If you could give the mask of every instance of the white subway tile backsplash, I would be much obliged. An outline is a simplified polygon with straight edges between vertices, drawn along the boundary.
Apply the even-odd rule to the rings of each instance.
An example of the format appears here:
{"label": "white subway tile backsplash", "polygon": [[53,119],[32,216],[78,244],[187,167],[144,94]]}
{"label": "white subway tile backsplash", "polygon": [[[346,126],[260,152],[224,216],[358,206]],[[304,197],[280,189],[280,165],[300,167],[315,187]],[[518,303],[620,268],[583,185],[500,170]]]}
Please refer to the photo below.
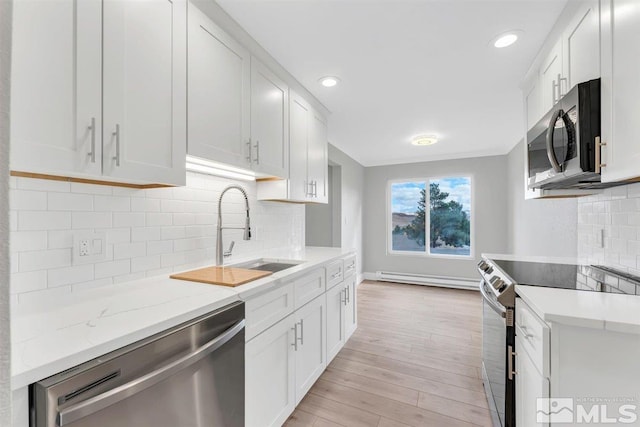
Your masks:
{"label": "white subway tile backsplash", "polygon": [[131,211],[131,198],[127,197],[119,196],[94,196],[95,211],[112,211],[126,212]]}
{"label": "white subway tile backsplash", "polygon": [[85,229],[106,228],[110,228],[112,225],[112,214],[104,212],[72,212],[72,229]]}
{"label": "white subway tile backsplash", "polygon": [[18,211],[17,224],[17,229],[22,231],[31,230],[63,230],[71,228],[71,213],[69,212],[28,211]]}
{"label": "white subway tile backsplash", "polygon": [[42,270],[40,271],[36,271],[13,274],[11,278],[11,286],[10,290],[12,294],[17,294],[26,292],[30,292],[47,288],[47,270]]}
{"label": "white subway tile backsplash", "polygon": [[113,227],[145,227],[145,213],[123,213],[117,212],[113,214]]}
{"label": "white subway tile backsplash", "polygon": [[47,231],[16,231],[10,233],[10,251],[15,252],[42,250],[47,249]]}
{"label": "white subway tile backsplash", "polygon": [[30,271],[45,270],[60,267],[71,266],[71,249],[55,249],[53,250],[32,251],[19,253],[19,271],[22,272]]}
{"label": "white subway tile backsplash", "polygon": [[71,193],[48,193],[48,211],[93,211],[93,198],[91,195]]}
{"label": "white subway tile backsplash", "polygon": [[56,269],[48,270],[48,279],[47,283],[49,288],[85,282],[93,280],[94,276],[94,264],[89,264]]}
{"label": "white subway tile backsplash", "polygon": [[[47,303],[47,298],[74,291],[185,270],[214,264],[217,215],[217,200],[222,190],[235,181],[189,172],[186,187],[137,190],[128,188],[12,177],[10,216],[11,274],[11,297],[19,302]],[[237,182],[247,189],[251,208],[253,239],[243,242],[241,230],[225,230],[225,244],[236,240],[234,256],[261,256],[270,249],[291,247],[300,248],[304,245],[304,206],[256,201],[255,183]],[[106,233],[105,260],[94,264],[72,265],[72,249],[75,230],[92,230]],[[244,226],[244,199],[239,193],[229,192],[225,197],[223,218],[227,226]],[[584,205],[579,212],[590,213],[593,207]],[[585,240],[582,245],[589,249],[589,240]],[[598,223],[607,219],[593,218]],[[638,231],[635,226],[627,230]],[[602,202],[599,198],[590,203]]]}
{"label": "white subway tile backsplash", "polygon": [[47,193],[39,191],[10,191],[9,204],[11,210],[47,210]]}
{"label": "white subway tile backsplash", "polygon": [[130,259],[124,259],[122,260],[112,261],[101,263],[95,264],[95,278],[98,279],[123,275],[130,273]]}

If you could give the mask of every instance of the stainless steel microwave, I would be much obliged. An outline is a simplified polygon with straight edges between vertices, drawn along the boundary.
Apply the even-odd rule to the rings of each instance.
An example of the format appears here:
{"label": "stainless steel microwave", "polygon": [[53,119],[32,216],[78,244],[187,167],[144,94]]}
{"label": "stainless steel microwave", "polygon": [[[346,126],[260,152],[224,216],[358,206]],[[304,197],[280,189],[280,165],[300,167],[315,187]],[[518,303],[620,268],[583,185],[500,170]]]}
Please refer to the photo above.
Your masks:
{"label": "stainless steel microwave", "polygon": [[575,85],[527,134],[528,154],[528,186],[532,189],[550,189],[601,188],[608,185],[601,183],[599,168],[596,168],[596,150],[600,149],[596,139],[600,137],[601,119],[600,78]]}

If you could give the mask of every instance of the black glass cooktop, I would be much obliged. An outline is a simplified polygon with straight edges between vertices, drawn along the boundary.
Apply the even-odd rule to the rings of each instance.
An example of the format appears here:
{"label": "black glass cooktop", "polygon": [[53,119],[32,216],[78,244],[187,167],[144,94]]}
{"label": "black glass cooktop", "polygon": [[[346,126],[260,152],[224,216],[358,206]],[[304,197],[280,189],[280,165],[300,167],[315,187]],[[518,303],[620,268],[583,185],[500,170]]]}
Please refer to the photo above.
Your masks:
{"label": "black glass cooktop", "polygon": [[640,295],[640,278],[611,268],[602,266],[557,264],[516,261],[492,260],[501,270],[512,278],[517,284],[600,292]]}

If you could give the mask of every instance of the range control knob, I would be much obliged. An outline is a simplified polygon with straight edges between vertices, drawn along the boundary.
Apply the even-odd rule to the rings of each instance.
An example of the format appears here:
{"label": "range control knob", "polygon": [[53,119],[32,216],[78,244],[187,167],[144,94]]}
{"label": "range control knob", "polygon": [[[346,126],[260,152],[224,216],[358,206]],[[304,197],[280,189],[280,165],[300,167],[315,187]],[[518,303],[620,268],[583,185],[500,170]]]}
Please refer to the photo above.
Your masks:
{"label": "range control knob", "polygon": [[488,264],[484,261],[480,261],[478,265],[479,269],[483,271],[486,271],[487,267],[488,269]]}
{"label": "range control knob", "polygon": [[487,274],[491,274],[494,270],[491,266],[488,265],[486,269],[484,270]]}
{"label": "range control knob", "polygon": [[495,289],[500,290],[505,286],[505,282],[501,279],[498,278],[497,280],[493,281],[493,283],[492,284]]}

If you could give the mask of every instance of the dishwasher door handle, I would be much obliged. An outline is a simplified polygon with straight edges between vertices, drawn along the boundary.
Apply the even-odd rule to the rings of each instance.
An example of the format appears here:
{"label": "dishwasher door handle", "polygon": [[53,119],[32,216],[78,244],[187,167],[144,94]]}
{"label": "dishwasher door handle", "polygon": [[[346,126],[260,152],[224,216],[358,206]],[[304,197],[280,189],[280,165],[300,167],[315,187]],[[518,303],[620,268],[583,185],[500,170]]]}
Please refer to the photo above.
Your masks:
{"label": "dishwasher door handle", "polygon": [[188,367],[201,360],[225,344],[245,328],[245,320],[243,319],[232,326],[212,340],[190,353],[160,368],[122,385],[64,409],[58,412],[58,426],[65,426],[78,420],[110,406],[136,394],[154,385]]}

